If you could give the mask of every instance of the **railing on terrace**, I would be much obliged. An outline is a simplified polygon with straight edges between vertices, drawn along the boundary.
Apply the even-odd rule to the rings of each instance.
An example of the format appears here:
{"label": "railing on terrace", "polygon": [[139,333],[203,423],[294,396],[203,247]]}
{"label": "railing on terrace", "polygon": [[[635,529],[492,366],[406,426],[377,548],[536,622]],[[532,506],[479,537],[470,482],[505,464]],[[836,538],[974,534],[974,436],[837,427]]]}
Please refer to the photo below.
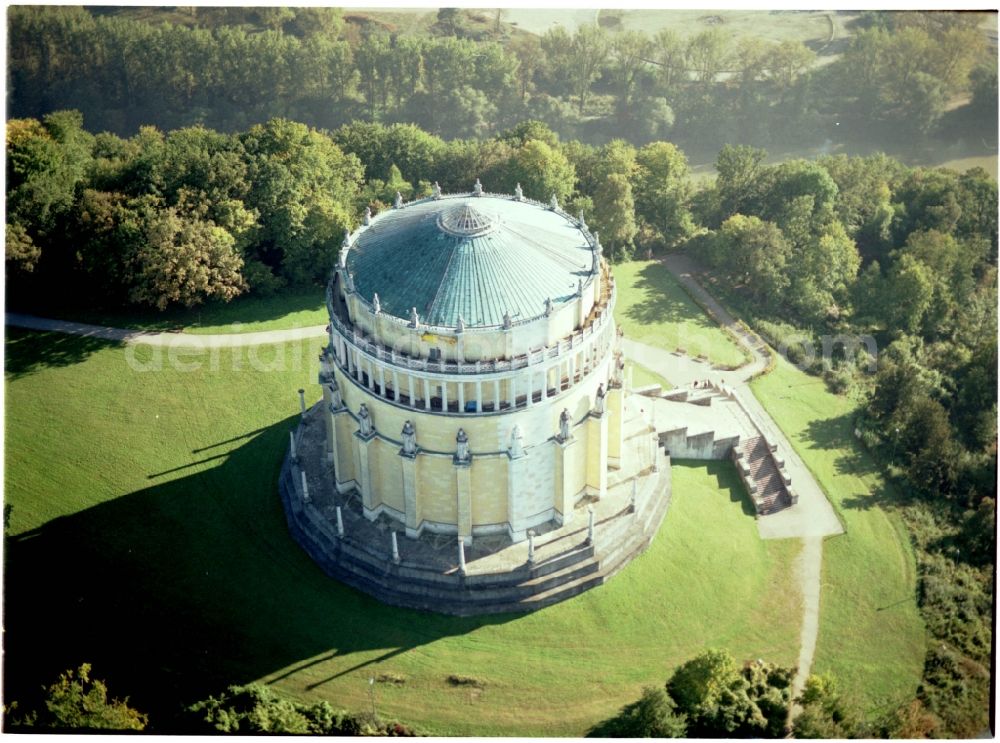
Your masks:
{"label": "railing on terrace", "polygon": [[[597,275],[607,283],[602,287],[599,301],[595,304],[593,310],[602,313],[609,304],[616,284],[613,276],[609,271],[603,276]],[[441,326],[421,323],[420,329],[439,335],[458,335],[457,329],[452,326]],[[504,329],[502,324],[486,325],[466,326],[462,332],[466,334],[493,332]],[[333,287],[334,281],[332,278],[326,289],[326,301],[329,313],[331,317],[335,314],[333,310]],[[382,317],[389,322],[402,326],[410,326],[410,320],[402,318],[383,312]],[[510,322],[512,327],[522,327],[540,320],[544,315]],[[365,310],[373,313],[374,309],[370,302],[358,294],[357,299]]]}
{"label": "railing on terrace", "polygon": [[508,359],[490,360],[475,362],[438,361],[415,358],[373,342],[341,319],[333,304],[332,288],[328,288],[327,305],[332,325],[345,340],[375,359],[409,370],[454,374],[479,374],[512,371],[542,364],[548,360],[557,359],[579,347],[606,327],[612,314],[610,303],[600,306],[595,320],[557,344]]}

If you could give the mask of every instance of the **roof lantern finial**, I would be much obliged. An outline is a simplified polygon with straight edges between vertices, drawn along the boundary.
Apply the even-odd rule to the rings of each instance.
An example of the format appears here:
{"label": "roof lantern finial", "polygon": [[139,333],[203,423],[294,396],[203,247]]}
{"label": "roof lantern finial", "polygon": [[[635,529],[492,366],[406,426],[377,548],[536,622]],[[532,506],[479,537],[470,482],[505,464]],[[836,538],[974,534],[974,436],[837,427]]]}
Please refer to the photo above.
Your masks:
{"label": "roof lantern finial", "polygon": [[578,216],[579,228],[586,230],[588,225],[586,224],[583,210],[581,209],[579,212]]}
{"label": "roof lantern finial", "polygon": [[364,225],[367,226],[371,224],[372,216],[372,212],[370,206],[367,206],[364,213],[363,222]]}
{"label": "roof lantern finial", "polygon": [[432,197],[436,200],[442,198],[442,191],[437,181],[435,181],[432,188]]}
{"label": "roof lantern finial", "polygon": [[394,209],[398,209],[402,208],[403,204],[403,199],[401,194],[398,190],[395,196],[394,205]]}
{"label": "roof lantern finial", "polygon": [[483,188],[479,178],[477,177],[474,187],[473,191],[475,196],[482,196],[483,192]]}
{"label": "roof lantern finial", "polygon": [[517,201],[523,201],[524,196],[522,188],[520,183],[517,183],[514,194]]}
{"label": "roof lantern finial", "polygon": [[553,210],[558,210],[559,206],[556,194],[554,192],[551,197],[550,204],[550,208]]}
{"label": "roof lantern finial", "polygon": [[415,328],[419,328],[419,316],[417,312],[415,307],[411,308],[410,322],[411,326]]}
{"label": "roof lantern finial", "polygon": [[372,302],[374,314],[379,314],[381,311],[380,299],[379,298],[378,293],[374,293]]}

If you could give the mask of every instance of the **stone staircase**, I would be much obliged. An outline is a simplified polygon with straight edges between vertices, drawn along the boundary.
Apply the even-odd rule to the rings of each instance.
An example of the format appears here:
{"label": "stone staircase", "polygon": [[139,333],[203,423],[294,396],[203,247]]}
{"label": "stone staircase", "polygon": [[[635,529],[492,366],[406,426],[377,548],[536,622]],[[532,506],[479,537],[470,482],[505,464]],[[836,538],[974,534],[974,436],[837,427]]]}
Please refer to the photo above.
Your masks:
{"label": "stone staircase", "polygon": [[763,516],[793,505],[797,499],[790,487],[791,479],[784,471],[784,462],[775,457],[776,446],[769,444],[764,436],[758,435],[744,440],[733,450],[732,457],[750,494],[758,516]]}
{"label": "stone staircase", "polygon": [[391,605],[462,616],[531,611],[560,602],[605,582],[650,545],[670,504],[670,461],[660,447],[656,472],[649,468],[635,504],[595,522],[593,543],[587,540],[587,514],[582,503],[573,521],[583,526],[570,531],[562,530],[537,538],[533,564],[507,565],[497,572],[474,572],[471,560],[469,573],[463,575],[458,566],[457,541],[447,540],[454,547],[454,564],[443,570],[406,560],[405,554],[398,563],[387,557],[391,552],[388,530],[383,541],[351,539],[352,521],[364,518],[350,509],[343,510],[346,537],[339,537],[329,517],[303,500],[297,484],[297,469],[287,457],[278,482],[289,528],[295,539],[328,575]]}

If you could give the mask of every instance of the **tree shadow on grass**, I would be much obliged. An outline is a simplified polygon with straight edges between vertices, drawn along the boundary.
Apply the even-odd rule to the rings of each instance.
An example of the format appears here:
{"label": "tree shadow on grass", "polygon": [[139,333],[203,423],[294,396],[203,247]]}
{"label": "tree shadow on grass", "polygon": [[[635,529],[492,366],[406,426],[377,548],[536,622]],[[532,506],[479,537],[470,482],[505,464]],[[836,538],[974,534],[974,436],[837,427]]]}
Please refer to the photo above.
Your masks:
{"label": "tree shadow on grass", "polygon": [[843,453],[834,461],[835,472],[840,475],[851,475],[862,476],[880,472],[879,466],[854,435],[854,416],[849,412],[834,418],[814,419],[807,426],[804,439],[808,446],[815,449],[838,450]]}
{"label": "tree shadow on grass", "polygon": [[673,280],[667,268],[659,263],[651,263],[641,269],[635,288],[646,293],[646,300],[629,307],[625,314],[629,319],[642,324],[654,324],[664,322],[689,322],[709,329],[714,325],[707,316],[683,293],[683,289],[674,286]]}
{"label": "tree shadow on grass", "polygon": [[294,313],[322,310],[325,303],[323,286],[317,286],[285,290],[268,296],[251,295],[238,297],[230,301],[212,300],[191,308],[173,307],[162,311],[146,307],[120,308],[102,308],[71,306],[55,306],[50,303],[35,305],[23,302],[19,304],[20,311],[45,317],[122,328],[131,328],[152,331],[166,331],[219,326],[219,333],[227,332],[224,326],[274,321]]}
{"label": "tree shadow on grass", "polygon": [[334,665],[314,687],[343,674],[359,673],[359,684],[367,680],[367,667],[436,640],[516,618],[515,614],[462,619],[389,607],[324,575],[290,537],[276,486],[280,463],[296,415],[251,436],[214,468],[140,490],[6,539],[4,695],[31,708],[44,684],[51,683],[61,671],[89,661],[97,677],[108,679],[113,694],[130,697],[133,707],[149,713],[155,732],[181,732],[180,707],[219,692],[229,684],[244,683],[283,671],[279,679],[328,661]]}
{"label": "tree shadow on grass", "polygon": [[728,460],[705,460],[671,459],[671,465],[675,466],[704,469],[708,475],[715,478],[715,482],[719,490],[727,494],[731,503],[739,503],[743,514],[755,518],[756,512],[748,492],[740,479],[734,464]]}
{"label": "tree shadow on grass", "polygon": [[75,336],[61,333],[34,331],[6,326],[5,353],[5,374],[8,379],[18,379],[45,368],[69,366],[79,363],[94,353],[109,348],[121,347],[122,343],[93,337]]}
{"label": "tree shadow on grass", "polygon": [[807,424],[805,440],[810,447],[818,449],[839,450],[841,454],[834,462],[834,470],[837,475],[863,477],[870,475],[880,475],[878,482],[871,490],[856,493],[842,497],[840,503],[843,508],[862,510],[869,510],[875,507],[889,508],[900,504],[902,497],[897,489],[888,482],[889,475],[880,466],[874,458],[855,437],[853,433],[854,419],[852,414],[848,413],[834,418],[816,419]]}

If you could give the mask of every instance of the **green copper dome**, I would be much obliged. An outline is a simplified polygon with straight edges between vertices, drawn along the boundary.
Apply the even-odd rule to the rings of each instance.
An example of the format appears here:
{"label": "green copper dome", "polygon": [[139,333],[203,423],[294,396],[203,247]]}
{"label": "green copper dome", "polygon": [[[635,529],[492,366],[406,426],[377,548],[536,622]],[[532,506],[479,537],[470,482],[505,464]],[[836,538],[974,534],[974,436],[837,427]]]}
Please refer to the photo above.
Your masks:
{"label": "green copper dome", "polygon": [[420,201],[381,213],[356,235],[345,260],[356,290],[369,303],[378,294],[381,311],[408,320],[414,306],[423,324],[456,327],[460,316],[467,326],[502,325],[507,312],[514,323],[544,315],[549,298],[555,305],[575,298],[581,281],[586,284],[594,263],[589,235],[565,215],[540,204],[501,197],[460,195]]}

